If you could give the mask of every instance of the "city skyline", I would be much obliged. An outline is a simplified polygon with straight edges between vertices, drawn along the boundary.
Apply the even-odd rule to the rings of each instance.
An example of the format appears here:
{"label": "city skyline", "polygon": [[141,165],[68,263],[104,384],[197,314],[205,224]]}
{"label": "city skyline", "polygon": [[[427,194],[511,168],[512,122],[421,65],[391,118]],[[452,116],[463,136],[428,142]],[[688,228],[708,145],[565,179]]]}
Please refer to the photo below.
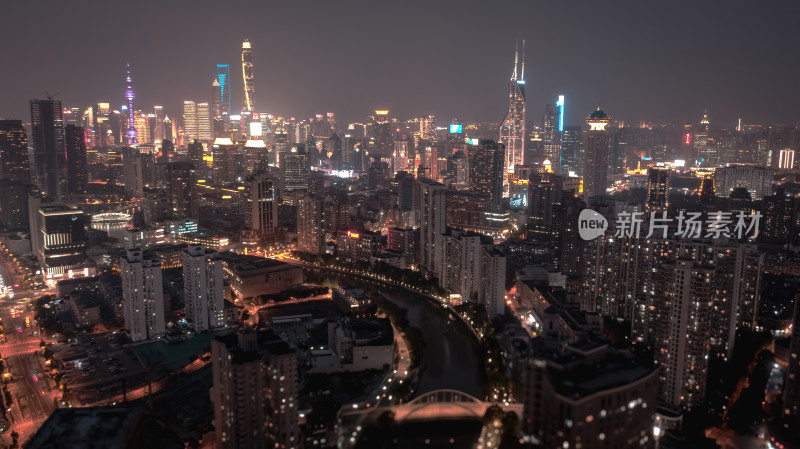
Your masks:
{"label": "city skyline", "polygon": [[[185,25],[174,25],[181,5],[170,5],[153,18],[153,35],[114,34],[102,20],[110,10],[102,6],[85,15],[59,5],[48,5],[46,11],[31,5],[8,5],[10,16],[40,20],[43,30],[58,30],[45,25],[55,18],[77,24],[97,23],[98,27],[76,26],[72,34],[86,50],[75,56],[73,39],[53,40],[55,31],[44,31],[9,49],[11,64],[25,64],[26,70],[4,72],[5,85],[19,86],[1,96],[0,117],[11,119],[24,117],[27,100],[58,92],[62,104],[84,107],[104,100],[119,108],[123,103],[120,86],[126,61],[136,70],[134,85],[142,111],[163,104],[169,116],[178,114],[182,100],[193,98],[211,103],[209,87],[217,63],[238,65],[242,40],[248,39],[253,45],[259,101],[256,110],[301,118],[331,110],[346,121],[361,121],[376,108],[385,108],[400,118],[433,114],[445,121],[457,118],[466,121],[501,121],[506,111],[502,95],[515,40],[526,39],[528,66],[526,91],[530,121],[538,122],[546,104],[553,104],[560,94],[566,95],[566,125],[581,124],[587,112],[599,106],[626,123],[652,122],[695,123],[706,109],[713,127],[731,128],[740,117],[744,123],[796,125],[800,119],[793,105],[800,101],[798,92],[784,89],[800,72],[800,65],[790,58],[800,41],[787,21],[796,5],[783,1],[751,8],[742,3],[729,4],[723,9],[710,4],[674,5],[655,11],[626,1],[600,7],[585,3],[576,8],[553,5],[515,5],[516,17],[503,22],[501,9],[468,3],[457,8],[413,3],[383,9],[360,3],[348,7],[320,4],[308,10],[290,5],[232,5],[222,17],[246,17],[240,27],[222,27],[209,35],[179,32],[175,29],[218,20],[210,4],[199,4]],[[231,105],[243,104],[243,84],[235,69],[231,86]],[[19,19],[2,31],[7,41],[18,41],[24,30],[16,28]],[[412,63],[416,68],[410,75],[398,74],[397,63]],[[131,21],[146,20],[140,12],[151,8],[132,10]],[[351,22],[360,24],[354,31],[338,24]],[[46,70],[45,61],[66,70]],[[741,40],[741,29],[753,31]],[[255,26],[261,17],[269,26]],[[25,60],[32,51],[42,56]]]}

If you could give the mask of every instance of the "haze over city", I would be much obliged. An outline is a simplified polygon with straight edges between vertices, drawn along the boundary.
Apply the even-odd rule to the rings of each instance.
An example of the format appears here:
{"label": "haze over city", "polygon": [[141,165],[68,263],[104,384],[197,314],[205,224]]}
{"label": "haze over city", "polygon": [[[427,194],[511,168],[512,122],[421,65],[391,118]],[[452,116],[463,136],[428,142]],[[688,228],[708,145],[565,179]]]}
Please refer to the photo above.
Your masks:
{"label": "haze over city", "polygon": [[[346,121],[361,121],[374,109],[387,108],[399,117],[432,114],[449,120],[498,121],[504,113],[502,80],[507,79],[515,39],[526,39],[528,100],[543,104],[561,93],[570,99],[566,123],[580,125],[587,111],[600,106],[619,121],[692,122],[706,109],[719,127],[732,127],[740,117],[745,123],[794,125],[800,122],[800,90],[792,87],[800,77],[800,34],[793,20],[800,12],[798,2],[686,1],[650,4],[635,1],[519,2],[510,1],[282,2],[141,1],[129,5],[92,1],[78,5],[62,2],[9,2],[4,8],[0,37],[4,43],[0,116],[10,118],[28,113],[27,100],[55,93],[67,104],[88,104],[105,101],[119,108],[125,63],[131,62],[140,105],[163,104],[170,115],[179,114],[183,99],[209,95],[208,65],[237,62],[237,44],[247,37],[253,44],[257,69],[260,111],[299,117],[330,110]],[[234,77],[232,103],[240,104],[241,76]]]}

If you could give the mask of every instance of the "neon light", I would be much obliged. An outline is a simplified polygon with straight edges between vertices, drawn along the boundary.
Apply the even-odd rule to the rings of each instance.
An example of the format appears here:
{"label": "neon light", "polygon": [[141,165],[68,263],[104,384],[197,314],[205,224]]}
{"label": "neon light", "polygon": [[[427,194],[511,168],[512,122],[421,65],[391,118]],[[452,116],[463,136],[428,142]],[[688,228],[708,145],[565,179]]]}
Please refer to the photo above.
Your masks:
{"label": "neon light", "polygon": [[352,231],[348,232],[348,236],[352,238],[356,238],[356,239],[360,237],[359,233],[351,232]]}
{"label": "neon light", "polygon": [[459,134],[463,132],[463,125],[459,124],[451,124],[449,128],[449,132],[452,134],[458,133]]}
{"label": "neon light", "polygon": [[556,104],[559,108],[559,132],[563,132],[564,124],[564,114],[565,96],[563,95],[559,95],[558,100]]}

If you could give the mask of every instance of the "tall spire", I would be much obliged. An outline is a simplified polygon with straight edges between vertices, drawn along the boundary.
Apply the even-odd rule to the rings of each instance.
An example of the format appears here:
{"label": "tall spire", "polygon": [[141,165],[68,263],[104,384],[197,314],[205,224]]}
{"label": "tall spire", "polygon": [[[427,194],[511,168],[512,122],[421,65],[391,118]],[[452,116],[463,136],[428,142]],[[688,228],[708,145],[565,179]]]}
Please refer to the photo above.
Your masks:
{"label": "tall spire", "polygon": [[137,133],[135,126],[133,100],[135,98],[135,94],[132,88],[132,82],[130,68],[130,64],[126,62],[126,74],[127,72],[126,80],[127,88],[125,93],[125,97],[128,102],[128,129],[126,133],[128,146],[138,144]]}
{"label": "tall spire", "polygon": [[522,48],[521,67],[521,72],[520,77],[519,79],[523,81],[525,80],[524,74],[525,64],[525,41],[523,38],[522,44]]}
{"label": "tall spire", "polygon": [[519,57],[518,59],[519,54],[518,41],[515,41],[515,55],[514,68],[513,73],[512,80],[516,81],[517,79],[517,73],[518,63]]}

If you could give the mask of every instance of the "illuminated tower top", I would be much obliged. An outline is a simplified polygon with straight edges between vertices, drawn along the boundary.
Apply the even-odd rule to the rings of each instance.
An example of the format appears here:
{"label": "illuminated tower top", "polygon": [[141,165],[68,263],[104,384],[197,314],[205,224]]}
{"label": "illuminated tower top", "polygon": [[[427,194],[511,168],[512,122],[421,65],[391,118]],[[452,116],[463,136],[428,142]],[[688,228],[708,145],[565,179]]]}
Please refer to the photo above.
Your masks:
{"label": "illuminated tower top", "polygon": [[525,42],[523,39],[521,56],[518,44],[515,50],[514,66],[509,85],[508,104],[508,111],[501,125],[500,134],[500,140],[505,146],[504,182],[506,196],[508,192],[508,175],[514,172],[516,165],[524,165],[524,160],[526,105],[524,71]]}
{"label": "illuminated tower top", "polygon": [[247,39],[242,44],[242,68],[244,87],[244,111],[253,112],[254,108],[254,77],[253,56],[251,44]]}
{"label": "illuminated tower top", "polygon": [[605,112],[598,107],[596,111],[592,112],[587,118],[586,121],[589,125],[591,131],[604,131],[607,125],[610,121],[610,119]]}
{"label": "illuminated tower top", "polygon": [[137,133],[135,126],[134,116],[133,99],[135,98],[135,94],[132,88],[132,82],[130,69],[130,65],[126,63],[126,69],[127,73],[126,82],[127,88],[125,94],[128,104],[128,129],[126,133],[128,146],[138,144]]}

